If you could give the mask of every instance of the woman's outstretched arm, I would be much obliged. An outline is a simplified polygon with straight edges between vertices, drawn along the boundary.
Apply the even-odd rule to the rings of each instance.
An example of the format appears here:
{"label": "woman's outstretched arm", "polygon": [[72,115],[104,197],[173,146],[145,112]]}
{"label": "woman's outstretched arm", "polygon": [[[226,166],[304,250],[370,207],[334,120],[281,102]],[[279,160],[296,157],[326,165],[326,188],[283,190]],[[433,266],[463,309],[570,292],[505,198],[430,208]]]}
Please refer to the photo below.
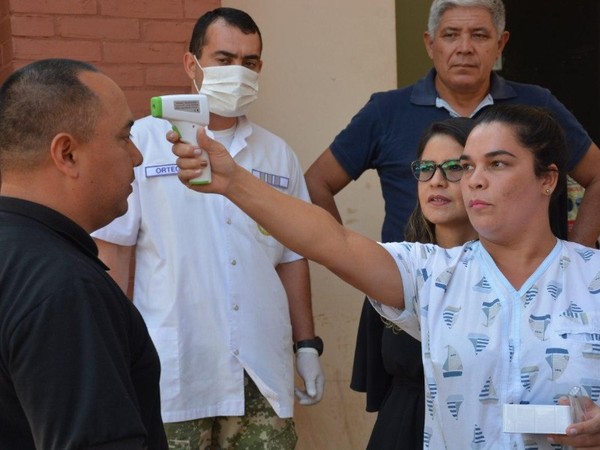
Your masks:
{"label": "woman's outstretched arm", "polygon": [[169,133],[168,139],[174,143],[173,152],[178,157],[179,177],[182,183],[189,188],[198,192],[224,195],[260,224],[285,246],[315,262],[322,264],[342,279],[381,303],[400,308],[404,306],[401,277],[395,262],[389,253],[376,242],[342,226],[324,209],[293,197],[283,194],[264,183],[236,163],[224,147],[219,143],[209,138],[202,129],[198,134],[198,145],[209,154],[213,182],[206,185],[189,184],[205,169],[206,163],[200,159],[200,149],[178,141],[176,133]]}

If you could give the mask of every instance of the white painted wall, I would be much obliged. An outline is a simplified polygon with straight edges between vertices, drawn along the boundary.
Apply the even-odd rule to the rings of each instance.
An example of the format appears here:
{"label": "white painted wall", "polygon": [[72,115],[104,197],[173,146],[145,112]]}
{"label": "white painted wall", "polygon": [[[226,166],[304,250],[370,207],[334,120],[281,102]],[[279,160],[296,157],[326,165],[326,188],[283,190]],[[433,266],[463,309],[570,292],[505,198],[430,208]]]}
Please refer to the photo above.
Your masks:
{"label": "white painted wall", "polygon": [[[264,47],[259,99],[249,114],[251,119],[284,138],[295,149],[305,171],[367,101],[371,93],[396,88],[395,22],[394,0],[223,0],[222,5],[246,10],[255,20],[263,33]],[[336,278],[322,267],[311,264],[313,303],[317,332],[325,339],[325,352],[322,358],[327,380],[324,400],[317,406],[296,408],[296,420],[300,437],[298,449],[364,449],[375,417],[364,412],[364,395],[351,392],[349,385],[358,319],[364,296]],[[383,202],[376,172],[370,171],[337,195],[336,200],[345,224],[375,239],[379,238],[383,214]]]}

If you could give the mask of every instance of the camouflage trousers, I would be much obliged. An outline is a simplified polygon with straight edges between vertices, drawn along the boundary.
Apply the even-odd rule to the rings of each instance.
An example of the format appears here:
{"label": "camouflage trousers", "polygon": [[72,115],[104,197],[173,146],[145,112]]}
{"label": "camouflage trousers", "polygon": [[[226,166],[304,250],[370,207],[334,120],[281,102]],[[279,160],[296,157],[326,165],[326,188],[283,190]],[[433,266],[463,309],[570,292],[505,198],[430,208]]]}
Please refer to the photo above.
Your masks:
{"label": "camouflage trousers", "polygon": [[263,396],[253,381],[245,373],[244,377],[245,385],[245,416],[213,417],[182,422],[165,423],[165,429],[167,436],[170,450],[291,450],[295,448],[297,440],[293,419],[282,419],[278,417],[268,402]]}

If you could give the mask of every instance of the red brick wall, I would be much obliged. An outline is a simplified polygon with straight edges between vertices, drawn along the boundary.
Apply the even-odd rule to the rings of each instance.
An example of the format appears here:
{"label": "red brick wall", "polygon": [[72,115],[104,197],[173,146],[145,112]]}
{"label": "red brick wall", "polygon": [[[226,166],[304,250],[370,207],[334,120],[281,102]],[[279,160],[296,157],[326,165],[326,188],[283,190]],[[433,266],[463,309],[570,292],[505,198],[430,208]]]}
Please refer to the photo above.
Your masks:
{"label": "red brick wall", "polygon": [[134,115],[139,117],[149,114],[149,97],[162,94],[188,92],[191,87],[182,67],[182,57],[187,48],[193,26],[199,15],[221,5],[221,0],[0,0],[0,82],[10,71],[38,59],[54,57],[63,57],[84,60],[96,65],[115,80],[124,89]]}
{"label": "red brick wall", "polygon": [[4,80],[12,70],[12,56],[13,58],[9,8],[9,0],[0,0],[0,81]]}

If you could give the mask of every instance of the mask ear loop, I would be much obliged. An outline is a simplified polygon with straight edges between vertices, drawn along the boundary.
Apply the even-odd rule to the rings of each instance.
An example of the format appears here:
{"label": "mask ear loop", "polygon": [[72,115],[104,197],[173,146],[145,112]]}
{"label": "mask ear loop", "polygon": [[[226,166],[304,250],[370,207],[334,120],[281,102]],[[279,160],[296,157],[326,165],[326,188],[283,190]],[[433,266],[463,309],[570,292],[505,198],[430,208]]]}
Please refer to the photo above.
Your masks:
{"label": "mask ear loop", "polygon": [[192,56],[194,60],[198,67],[202,70],[202,67],[199,62],[196,56],[197,55],[192,54]]}
{"label": "mask ear loop", "polygon": [[[203,72],[203,69],[198,60],[196,56],[197,55],[192,54],[192,56],[198,68]],[[191,81],[193,81],[193,84],[196,89],[197,93],[200,94],[201,92],[197,85],[195,78]]]}
{"label": "mask ear loop", "polygon": [[198,94],[200,94],[201,93],[199,88],[198,87],[195,78],[193,81],[193,84]]}

